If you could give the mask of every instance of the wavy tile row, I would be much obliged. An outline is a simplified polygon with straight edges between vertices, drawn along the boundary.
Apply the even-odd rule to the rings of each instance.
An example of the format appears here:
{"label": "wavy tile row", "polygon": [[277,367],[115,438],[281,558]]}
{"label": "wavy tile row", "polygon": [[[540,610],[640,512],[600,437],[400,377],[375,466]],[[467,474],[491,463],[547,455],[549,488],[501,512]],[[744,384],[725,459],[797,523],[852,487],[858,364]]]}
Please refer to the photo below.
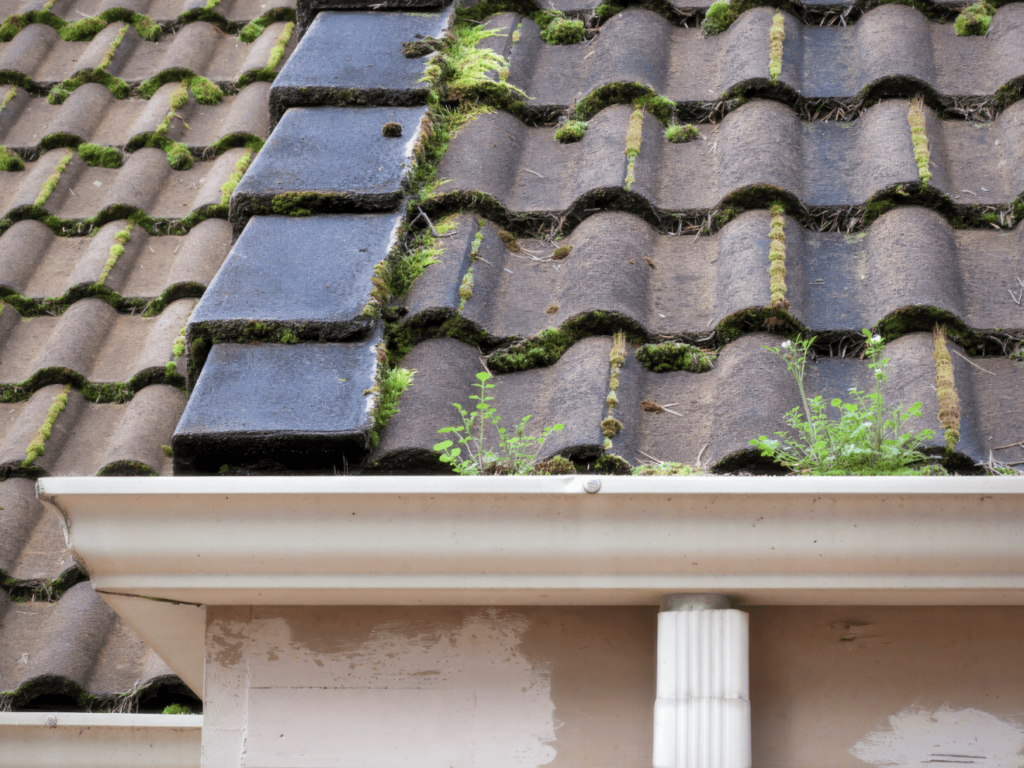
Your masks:
{"label": "wavy tile row", "polygon": [[[614,83],[639,83],[682,105],[718,100],[726,92],[741,86],[769,86],[769,32],[775,10],[761,7],[747,11],[722,34],[704,38],[699,28],[677,27],[653,12],[632,7],[606,21],[596,39],[574,45],[552,46],[541,40],[538,26],[528,18],[515,17],[507,26],[507,47],[511,49],[508,83],[525,91],[531,99],[523,103],[528,110],[566,109],[590,94]],[[1024,2],[1000,7],[985,38],[957,37],[952,25],[929,21],[921,12],[904,5],[885,5],[871,10],[854,25],[825,27],[804,24],[784,12],[785,38],[778,84],[805,99],[858,100],[891,91],[929,89],[942,100],[993,96],[1001,87],[1024,78],[1024,63],[1018,54],[1024,46]]]}
{"label": "wavy tile row", "polygon": [[[44,219],[53,216],[57,221],[46,220],[52,226],[61,228],[61,234],[85,234],[73,226],[82,222],[98,225],[127,217],[132,211],[141,214],[140,226],[150,231],[165,225],[169,232],[171,224],[192,226],[196,220],[225,213],[224,186],[236,170],[236,165],[249,151],[241,148],[230,149],[213,161],[195,163],[189,170],[173,171],[162,150],[146,148],[128,155],[124,165],[116,169],[89,166],[75,153],[61,173],[57,168],[70,150],[51,150],[32,163],[26,163],[25,170],[3,174],[4,185],[0,185],[0,215],[12,221],[28,218]],[[39,199],[54,175],[58,175],[56,183],[39,204]]]}
{"label": "wavy tile row", "polygon": [[[143,40],[134,28],[129,28],[104,71],[123,80],[132,88],[162,74],[185,71],[201,75],[229,90],[245,80],[246,75],[264,70],[271,58],[271,52],[285,26],[285,22],[274,23],[251,44],[245,44],[207,22],[189,24],[157,43]],[[8,43],[0,43],[0,79],[25,86],[30,83],[37,90],[47,90],[80,72],[99,68],[119,34],[121,25],[111,23],[88,42],[68,42],[61,39],[57,31],[45,24],[31,24]],[[282,64],[296,43],[290,40],[280,61]]]}
{"label": "wavy tile row", "polygon": [[83,381],[96,385],[113,383],[140,384],[165,380],[167,363],[175,360],[174,345],[196,302],[193,298],[174,301],[158,316],[152,318],[120,313],[100,299],[88,298],[75,303],[62,314],[22,318],[13,307],[6,307],[0,318],[0,346],[6,350],[0,362],[0,390],[11,396],[14,390],[24,393],[55,382],[76,383]]}
{"label": "wavy tile row", "polygon": [[102,600],[89,583],[81,583],[71,588],[55,603],[39,602],[15,603],[0,589],[0,687],[5,705],[18,709],[31,705],[34,699],[47,694],[74,698],[82,708],[88,708],[90,698],[108,700],[140,688],[160,686],[180,687],[180,682],[167,667]]}
{"label": "wavy tile row", "polygon": [[[494,341],[529,337],[583,315],[612,312],[653,340],[671,337],[701,340],[720,327],[727,318],[771,305],[769,266],[771,215],[765,210],[744,213],[711,237],[663,235],[634,215],[612,212],[594,214],[558,243],[524,239],[506,244],[509,234],[490,222],[480,228],[472,215],[457,217],[457,233],[446,238],[436,264],[428,266],[404,299],[405,323],[423,327],[460,314]],[[941,216],[922,207],[901,207],[883,215],[862,234],[814,233],[785,217],[785,297],[790,315],[814,334],[832,336],[854,333],[901,314],[924,315],[906,319],[904,326],[930,328],[935,316],[954,318],[979,334],[1001,331],[1024,333],[1024,308],[1018,303],[1024,246],[1021,231],[955,230]],[[472,287],[469,299],[458,293],[472,267]],[[483,233],[474,257],[474,241],[479,229]]]}
{"label": "wavy tile row", "polygon": [[[0,415],[0,475],[42,473],[46,475],[81,476],[100,474],[171,474],[171,459],[164,450],[184,409],[187,396],[175,387],[160,384],[144,387],[127,403],[96,403],[86,400],[79,391],[56,384],[39,389],[27,401],[5,404]],[[29,460],[29,448],[48,419],[56,398],[66,392],[67,404],[53,421],[51,434],[45,441],[43,454]]]}
{"label": "wavy tile row", "polygon": [[106,223],[90,238],[60,238],[43,224],[34,220],[25,220],[12,225],[0,238],[0,293],[25,306],[43,311],[48,304],[66,304],[92,294],[107,296],[110,290],[136,305],[143,299],[154,300],[153,309],[179,296],[197,297],[213,278],[231,248],[231,227],[224,219],[208,219],[195,226],[187,235],[155,237],[136,229],[111,270],[103,277],[117,235],[128,223],[122,220]]}
{"label": "wavy tile row", "polygon": [[[90,82],[75,90],[62,105],[54,105],[17,87],[15,95],[0,112],[0,144],[26,159],[35,159],[41,151],[57,146],[76,146],[82,142],[132,151],[158,135],[171,141],[183,143],[195,156],[201,157],[212,147],[216,149],[241,144],[253,138],[266,139],[270,132],[268,109],[270,83],[258,82],[245,87],[235,95],[228,95],[217,105],[199,105],[191,94],[186,104],[176,109],[170,108],[171,96],[179,87],[177,83],[166,83],[148,100],[120,100],[115,98],[105,86]],[[164,132],[159,130],[170,113],[174,113]]]}
{"label": "wavy tile row", "polygon": [[[664,461],[736,469],[757,461],[748,441],[785,428],[784,414],[800,404],[799,392],[783,361],[763,346],[777,344],[779,338],[757,333],[740,338],[723,349],[710,372],[651,373],[629,351],[618,375],[614,416],[622,425],[609,450],[634,464]],[[558,422],[566,426],[545,444],[543,454],[562,453],[580,459],[597,458],[605,441],[601,423],[608,415],[611,339],[593,336],[574,345],[551,367],[495,376],[494,403],[505,423],[530,415],[532,433]],[[452,402],[466,403],[482,364],[478,349],[452,339],[433,339],[417,345],[402,361],[402,366],[417,371],[413,384],[401,398],[399,412],[388,422],[372,460],[384,470],[423,470],[440,468],[432,449],[441,438],[437,430],[459,421]],[[974,461],[987,462],[992,450],[1002,462],[1024,461],[1024,449],[1016,444],[1024,424],[1016,405],[1024,380],[1024,367],[1006,358],[975,358],[979,370],[950,342],[960,412],[958,454]],[[912,430],[933,429],[936,435],[926,446],[938,452],[945,448],[936,392],[936,368],[932,335],[910,334],[887,345],[891,376],[886,398],[889,404],[922,402],[922,416],[909,424]],[[870,371],[858,357],[822,358],[807,368],[807,396],[846,397],[849,387],[870,388]],[[668,410],[650,409],[652,403]]]}
{"label": "wavy tile row", "polygon": [[[633,172],[632,192],[663,212],[689,212],[713,209],[734,192],[767,186],[789,194],[811,209],[861,206],[882,192],[922,184],[909,124],[909,101],[891,100],[874,105],[855,123],[802,123],[792,111],[775,101],[754,100],[728,115],[717,127],[701,126],[701,139],[677,145],[664,140],[660,123],[648,114],[643,117],[642,140]],[[601,197],[595,193],[624,188],[630,162],[624,151],[633,107],[619,105],[595,115],[581,142],[557,144],[550,128],[526,126],[506,111],[486,114],[471,122],[453,139],[439,167],[438,177],[451,180],[439,189],[439,196],[483,194],[497,201],[512,217],[521,214],[563,215]],[[949,197],[956,205],[1007,205],[1024,190],[1024,105],[1014,105],[990,125],[939,120],[930,109],[924,108],[931,172],[930,188]]]}
{"label": "wavy tile row", "polygon": [[79,568],[66,548],[62,528],[56,516],[46,510],[36,497],[34,480],[23,478],[11,478],[0,483],[0,567],[0,580],[6,579],[8,588],[22,584],[39,585],[56,581]]}
{"label": "wavy tile row", "polygon": [[[207,15],[236,23],[252,20],[266,15],[270,12],[294,9],[296,3],[284,0],[263,2],[259,0],[219,0],[210,7],[209,0],[118,0],[111,2],[105,0],[57,0],[49,9],[50,13],[70,23],[116,9],[148,16],[163,27],[188,21],[197,14]],[[36,0],[3,0],[0,4],[0,20],[5,20],[12,16],[21,16],[39,10],[40,3]]]}

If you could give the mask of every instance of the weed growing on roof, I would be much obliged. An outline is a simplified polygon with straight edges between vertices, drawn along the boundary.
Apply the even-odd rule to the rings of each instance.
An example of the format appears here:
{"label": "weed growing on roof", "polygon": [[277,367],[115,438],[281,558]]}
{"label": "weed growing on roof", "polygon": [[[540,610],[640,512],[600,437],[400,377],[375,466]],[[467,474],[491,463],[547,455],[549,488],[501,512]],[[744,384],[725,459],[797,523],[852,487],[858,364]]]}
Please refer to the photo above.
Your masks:
{"label": "weed growing on roof", "polygon": [[414,376],[418,371],[396,367],[383,370],[378,383],[373,388],[378,397],[377,404],[374,414],[374,423],[370,439],[372,449],[379,445],[379,438],[390,418],[399,412],[399,404],[400,398],[407,388],[413,384]]}
{"label": "weed growing on roof", "polygon": [[584,136],[588,126],[587,122],[576,120],[569,120],[558,127],[554,133],[554,137],[555,141],[565,144],[579,142]]}
{"label": "weed growing on roof", "polygon": [[[493,378],[490,373],[481,372],[476,375],[479,394],[470,395],[470,399],[477,402],[471,413],[458,403],[452,404],[461,417],[462,425],[442,428],[438,434],[452,434],[455,440],[445,440],[435,445],[433,450],[439,453],[440,462],[450,465],[454,472],[461,475],[506,474],[516,475],[529,473],[537,462],[537,456],[551,434],[564,429],[564,425],[558,424],[545,428],[539,436],[526,435],[526,428],[531,416],[527,415],[511,430],[499,426],[501,419],[492,403],[495,398],[486,393],[496,385],[488,382]],[[493,435],[497,434],[497,450],[493,449],[494,442]]]}
{"label": "weed growing on roof", "polygon": [[995,11],[993,6],[986,2],[977,2],[961,10],[954,23],[954,28],[957,35],[964,36],[986,36]]}
{"label": "weed growing on roof", "polygon": [[944,430],[944,436],[949,452],[953,451],[959,439],[960,414],[958,396],[956,391],[951,357],[947,347],[946,327],[936,324],[933,330],[934,352],[936,371],[936,388],[939,407],[938,418]]}
{"label": "weed growing on roof", "polygon": [[769,74],[773,84],[777,83],[779,77],[781,72],[783,49],[783,43],[785,39],[784,21],[784,17],[781,12],[777,12],[774,17],[770,30],[770,51]]}
{"label": "weed growing on roof", "polygon": [[910,125],[915,158],[919,171],[919,175],[923,185],[927,185],[931,177],[929,165],[929,149],[925,126],[924,100],[922,96],[918,96],[911,99],[908,115],[908,120]]}
{"label": "weed growing on roof", "polygon": [[686,143],[697,139],[700,135],[699,131],[694,125],[690,124],[682,125],[675,124],[669,126],[665,132],[665,136],[666,140],[672,143]]}
{"label": "weed growing on roof", "polygon": [[709,8],[701,25],[704,35],[711,36],[721,33],[726,29],[738,18],[738,14],[734,7],[726,0],[716,0]]}
{"label": "weed growing on roof", "polygon": [[26,458],[22,463],[22,468],[31,468],[36,460],[44,454],[45,443],[51,435],[53,427],[58,417],[66,408],[68,401],[68,396],[71,389],[70,385],[65,385],[64,390],[55,397],[51,405],[46,418],[35,436],[26,449]]}
{"label": "weed growing on roof", "polygon": [[24,162],[21,157],[17,155],[5,147],[0,144],[0,171],[20,171],[24,170]]}
{"label": "weed growing on roof", "polygon": [[852,387],[849,391],[852,402],[847,403],[836,397],[829,404],[838,411],[838,419],[832,419],[822,396],[808,398],[804,386],[807,356],[815,338],[784,342],[780,347],[764,347],[782,357],[796,381],[802,403],[787,414],[785,420],[796,433],[791,439],[789,431],[775,432],[777,440],[762,436],[750,442],[765,456],[797,473],[819,475],[935,474],[937,469],[923,465],[927,457],[919,451],[920,447],[934,436],[934,431],[926,429],[914,434],[905,431],[908,420],[921,416],[921,403],[917,402],[904,410],[902,404],[887,410],[885,402],[885,389],[888,379],[888,359],[883,357],[884,345],[881,336],[872,336],[866,328],[866,352],[874,381],[874,391],[865,393]]}

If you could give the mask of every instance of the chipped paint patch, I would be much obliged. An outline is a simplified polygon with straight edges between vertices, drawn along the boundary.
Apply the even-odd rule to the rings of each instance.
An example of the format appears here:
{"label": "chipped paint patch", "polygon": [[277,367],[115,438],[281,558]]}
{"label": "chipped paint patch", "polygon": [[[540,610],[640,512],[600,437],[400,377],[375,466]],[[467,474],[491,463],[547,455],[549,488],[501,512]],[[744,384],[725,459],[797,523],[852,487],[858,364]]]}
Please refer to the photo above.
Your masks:
{"label": "chipped paint patch", "polygon": [[987,768],[1021,768],[1024,764],[1024,726],[973,708],[955,710],[945,704],[935,711],[912,706],[889,718],[888,726],[868,734],[850,750],[850,754],[866,763],[904,768],[919,768],[927,763],[972,764],[983,765]]}

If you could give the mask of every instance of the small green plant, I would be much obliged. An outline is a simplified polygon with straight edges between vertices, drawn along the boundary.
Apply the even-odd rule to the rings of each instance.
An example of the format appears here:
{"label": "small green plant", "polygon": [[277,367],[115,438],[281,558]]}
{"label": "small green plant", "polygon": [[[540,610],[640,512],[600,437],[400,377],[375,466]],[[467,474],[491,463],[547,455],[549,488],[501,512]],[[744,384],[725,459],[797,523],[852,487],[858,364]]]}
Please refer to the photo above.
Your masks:
{"label": "small green plant", "polygon": [[574,143],[580,141],[584,136],[588,127],[586,122],[575,120],[570,120],[565,123],[555,130],[554,136],[555,140],[560,143]]}
{"label": "small green plant", "polygon": [[832,419],[827,412],[829,406],[821,396],[808,399],[804,385],[807,356],[814,339],[786,341],[779,347],[764,347],[782,357],[797,383],[802,403],[786,415],[786,423],[797,432],[792,439],[788,431],[776,432],[777,440],[762,436],[751,441],[751,445],[761,450],[761,454],[800,474],[825,475],[908,474],[936,474],[936,468],[923,465],[927,457],[918,450],[923,443],[934,436],[934,431],[925,429],[915,435],[904,431],[908,421],[921,415],[921,403],[917,402],[905,409],[902,405],[886,410],[885,389],[888,378],[888,359],[882,357],[884,345],[880,336],[872,336],[866,328],[866,353],[874,381],[874,391],[864,392],[852,387],[849,391],[853,402],[847,403],[836,397],[829,404],[839,412],[839,419]]}
{"label": "small green plant", "polygon": [[954,22],[954,28],[957,35],[964,36],[986,36],[996,9],[987,2],[982,1],[969,6],[963,9]]}
{"label": "small green plant", "polygon": [[731,6],[728,0],[718,0],[709,7],[704,20],[701,24],[702,31],[707,36],[717,35],[729,27],[738,17],[736,10]]}
{"label": "small green plant", "polygon": [[[453,403],[462,420],[462,425],[446,427],[439,430],[439,434],[452,434],[456,440],[444,440],[434,446],[442,463],[449,464],[458,475],[512,474],[528,474],[537,462],[537,456],[550,435],[563,429],[564,425],[558,424],[545,428],[539,436],[526,435],[526,428],[531,416],[527,415],[511,430],[499,426],[501,419],[492,403],[495,398],[486,392],[496,386],[488,381],[493,378],[489,372],[479,372],[477,376],[479,393],[469,397],[477,403],[471,413],[460,404]],[[494,441],[487,439],[491,429],[496,430],[498,440],[497,450],[487,446]]]}
{"label": "small green plant", "polygon": [[699,130],[691,124],[685,125],[671,125],[666,129],[665,136],[666,140],[672,143],[686,143],[699,138]]}
{"label": "small green plant", "polygon": [[379,437],[388,422],[399,410],[399,403],[401,396],[412,384],[417,371],[397,367],[385,370],[381,375],[379,382],[374,388],[378,395],[377,406],[374,415],[374,427],[371,442],[375,448],[378,443]]}

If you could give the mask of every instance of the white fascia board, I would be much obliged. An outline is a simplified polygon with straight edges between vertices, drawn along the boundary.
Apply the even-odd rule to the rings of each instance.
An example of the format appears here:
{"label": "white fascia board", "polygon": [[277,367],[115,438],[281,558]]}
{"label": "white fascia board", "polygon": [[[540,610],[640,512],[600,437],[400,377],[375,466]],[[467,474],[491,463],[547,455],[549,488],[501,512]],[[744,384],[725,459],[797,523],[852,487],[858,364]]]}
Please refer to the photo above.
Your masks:
{"label": "white fascia board", "polygon": [[1024,478],[804,478],[703,477],[671,478],[601,477],[597,494],[584,491],[585,477],[375,477],[139,478],[46,478],[39,481],[39,497],[62,516],[69,547],[100,592],[210,605],[655,604],[668,592],[724,592],[738,604],[1024,604]]}
{"label": "white fascia board", "polygon": [[169,768],[200,768],[202,715],[87,714],[83,713],[0,712],[0,768]]}

